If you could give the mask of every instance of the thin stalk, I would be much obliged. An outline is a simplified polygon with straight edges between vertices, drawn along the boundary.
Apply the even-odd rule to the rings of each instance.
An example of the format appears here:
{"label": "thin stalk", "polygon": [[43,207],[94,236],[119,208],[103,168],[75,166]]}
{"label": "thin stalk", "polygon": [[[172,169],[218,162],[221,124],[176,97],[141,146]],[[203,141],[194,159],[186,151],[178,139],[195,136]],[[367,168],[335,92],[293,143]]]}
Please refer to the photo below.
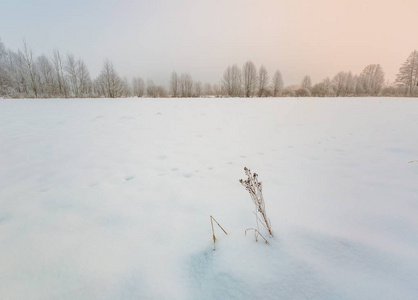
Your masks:
{"label": "thin stalk", "polygon": [[219,226],[226,235],[228,235],[226,231],[223,228],[216,220],[216,219],[212,217],[214,216],[210,216],[211,226],[213,235],[212,239],[213,237],[213,246],[214,246],[213,250],[216,250],[216,238],[214,230],[213,221]]}
{"label": "thin stalk", "polygon": [[[253,230],[259,234],[257,235],[259,235],[264,239],[266,244],[270,244],[269,243],[263,235],[255,228],[249,228],[245,230],[245,236],[248,230]],[[258,241],[256,236],[256,242]]]}

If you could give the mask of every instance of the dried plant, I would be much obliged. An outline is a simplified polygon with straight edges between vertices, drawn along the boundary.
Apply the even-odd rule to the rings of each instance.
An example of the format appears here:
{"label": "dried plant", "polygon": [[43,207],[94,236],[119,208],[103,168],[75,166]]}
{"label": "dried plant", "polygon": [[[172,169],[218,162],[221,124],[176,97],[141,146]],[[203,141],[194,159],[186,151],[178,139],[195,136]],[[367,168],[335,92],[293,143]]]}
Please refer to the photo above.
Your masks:
{"label": "dried plant", "polygon": [[[255,211],[254,213],[256,217],[257,229],[246,229],[249,230],[255,230],[255,236],[257,242],[257,235],[260,234],[259,223],[263,225],[271,236],[273,236],[271,228],[271,224],[269,219],[267,217],[265,209],[265,204],[262,193],[262,183],[258,181],[258,174],[252,174],[250,170],[245,167],[244,170],[248,178],[246,180],[240,179],[240,182],[246,189],[250,194],[252,200],[255,205]],[[261,218],[258,216],[261,215]],[[267,241],[267,240],[263,237]]]}
{"label": "dried plant", "polygon": [[228,235],[226,231],[223,228],[216,220],[216,219],[212,217],[214,216],[210,216],[211,225],[212,229],[213,237],[213,241],[214,249],[212,250],[216,250],[216,238],[214,230],[213,221],[219,226],[226,235]]}
{"label": "dried plant", "polygon": [[258,235],[259,235],[264,239],[266,244],[270,244],[269,243],[266,239],[257,229],[253,228],[249,228],[245,230],[245,236],[248,230],[254,230],[255,238],[256,241],[258,241]]}

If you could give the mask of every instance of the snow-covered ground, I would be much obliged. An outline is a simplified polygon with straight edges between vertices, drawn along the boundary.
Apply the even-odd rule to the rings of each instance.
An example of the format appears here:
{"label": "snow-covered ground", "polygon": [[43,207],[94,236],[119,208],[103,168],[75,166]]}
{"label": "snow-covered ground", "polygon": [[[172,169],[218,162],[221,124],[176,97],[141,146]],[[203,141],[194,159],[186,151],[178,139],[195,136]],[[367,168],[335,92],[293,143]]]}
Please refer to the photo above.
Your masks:
{"label": "snow-covered ground", "polygon": [[[0,100],[0,299],[418,299],[418,163],[408,163],[418,159],[418,99],[379,98],[307,99],[185,99]],[[252,200],[238,180],[244,177],[244,165],[258,173],[263,184],[267,211],[275,236],[268,245],[254,241],[253,235],[244,236],[244,229],[255,226]],[[214,216],[230,235],[225,235],[216,227],[217,251],[212,251],[210,215]]]}

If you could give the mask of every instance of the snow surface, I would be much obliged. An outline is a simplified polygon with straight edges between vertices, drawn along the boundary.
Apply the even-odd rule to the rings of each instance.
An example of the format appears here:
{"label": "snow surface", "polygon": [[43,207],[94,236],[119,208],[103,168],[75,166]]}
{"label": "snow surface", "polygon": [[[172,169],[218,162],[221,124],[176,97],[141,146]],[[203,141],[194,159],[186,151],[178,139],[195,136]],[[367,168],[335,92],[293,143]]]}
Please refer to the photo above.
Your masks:
{"label": "snow surface", "polygon": [[[418,159],[418,99],[376,98],[308,99],[185,99],[0,100],[0,299],[418,299],[418,163],[408,163]],[[252,199],[237,180],[244,177],[244,165],[258,173],[263,184],[267,211],[275,236],[268,245],[254,241],[253,235],[244,236],[244,229],[255,226]],[[217,250],[213,252],[209,215],[214,216],[230,235],[225,235],[216,227]]]}

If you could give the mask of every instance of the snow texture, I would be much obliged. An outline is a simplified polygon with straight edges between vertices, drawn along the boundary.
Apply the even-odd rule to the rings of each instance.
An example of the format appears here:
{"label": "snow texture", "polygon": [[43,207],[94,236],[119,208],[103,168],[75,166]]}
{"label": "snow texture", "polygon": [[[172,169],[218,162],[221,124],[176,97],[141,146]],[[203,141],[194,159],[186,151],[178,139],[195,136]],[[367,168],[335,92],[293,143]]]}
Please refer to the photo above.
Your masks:
{"label": "snow texture", "polygon": [[[340,299],[418,299],[418,163],[408,163],[418,159],[418,101],[414,99],[376,98],[306,99],[136,99],[0,100],[0,299]],[[255,226],[252,200],[238,180],[244,177],[244,165],[257,173],[262,182],[266,209],[275,237],[269,239],[270,245],[254,241],[253,233],[244,237],[244,229]],[[216,228],[217,250],[213,251],[209,215],[214,216],[230,235]]]}

